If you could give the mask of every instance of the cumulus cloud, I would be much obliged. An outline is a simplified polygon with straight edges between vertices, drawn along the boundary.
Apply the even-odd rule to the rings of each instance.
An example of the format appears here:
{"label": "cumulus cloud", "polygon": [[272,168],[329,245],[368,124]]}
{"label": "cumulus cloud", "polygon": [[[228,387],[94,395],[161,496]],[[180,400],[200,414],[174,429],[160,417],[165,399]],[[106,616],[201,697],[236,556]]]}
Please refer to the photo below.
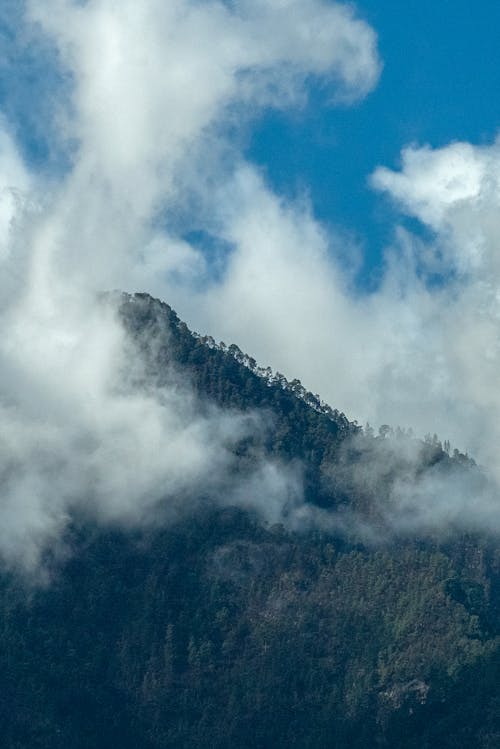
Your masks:
{"label": "cumulus cloud", "polygon": [[[58,70],[52,91],[38,111],[37,138],[42,131],[54,160],[41,172],[30,158],[33,143],[16,144],[17,123],[0,122],[0,261],[3,270],[0,310],[0,389],[2,498],[0,504],[0,555],[8,561],[35,567],[48,544],[55,544],[75,508],[105,521],[146,522],[162,503],[163,511],[175,516],[203,486],[203,495],[255,507],[254,496],[270,499],[260,510],[270,521],[278,520],[300,501],[300,482],[297,473],[263,461],[244,478],[232,483],[232,448],[244,436],[261,428],[258,419],[204,408],[172,371],[168,383],[143,392],[133,384],[143,378],[112,305],[96,303],[96,291],[117,288],[150,290],[170,299],[182,296],[186,307],[211,274],[205,256],[185,240],[186,216],[198,211],[202,224],[214,208],[206,194],[220,195],[220,206],[211,219],[231,244],[245,241],[237,221],[238,203],[224,197],[225,185],[239,183],[240,202],[259,178],[240,161],[238,127],[264,108],[299,106],[307,95],[307,79],[319,76],[331,85],[331,97],[347,101],[362,97],[374,86],[380,71],[374,32],[346,6],[320,0],[274,0],[270,2],[176,0],[114,1],[30,0],[9,5],[8,20],[21,46],[29,39]],[[322,232],[291,209],[289,219],[305,241]],[[27,101],[13,86],[8,95],[23,102],[8,109],[15,114]],[[263,192],[272,220],[280,200]]]}

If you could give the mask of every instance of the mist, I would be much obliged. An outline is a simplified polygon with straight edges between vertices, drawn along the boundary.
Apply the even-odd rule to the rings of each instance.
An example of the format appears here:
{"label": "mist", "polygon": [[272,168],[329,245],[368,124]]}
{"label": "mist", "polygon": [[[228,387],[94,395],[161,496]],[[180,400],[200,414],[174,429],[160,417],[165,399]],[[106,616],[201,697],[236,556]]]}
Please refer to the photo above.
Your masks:
{"label": "mist", "polygon": [[[235,469],[235,448],[241,440],[266,428],[260,416],[224,411],[200,402],[181,374],[170,368],[156,384],[146,377],[140,357],[121,325],[116,302],[98,295],[105,289],[158,290],[167,298],[170,279],[193,281],[207,270],[204,259],[179,236],[178,225],[194,197],[193,186],[203,174],[209,180],[232,145],[219,133],[226,120],[268,106],[291,106],[305,96],[305,80],[311,74],[335,77],[337,95],[346,101],[365,95],[378,76],[374,33],[347,8],[320,2],[263,3],[127,2],[92,1],[84,4],[55,0],[51,2],[16,2],[4,7],[1,20],[12,31],[12,57],[21,64],[45,65],[50,74],[36,125],[30,116],[33,134],[44,139],[49,155],[48,168],[39,169],[16,135],[16,114],[34,105],[13,83],[0,124],[0,260],[2,267],[0,366],[1,417],[0,466],[2,481],[0,556],[8,563],[34,570],[49,547],[54,554],[74,511],[105,523],[136,524],[169,522],[183,516],[202,500],[235,503],[256,510],[270,522],[279,521],[286,505],[301,502],[300,472],[259,457],[245,474]],[[312,50],[308,37],[319,24],[324,24],[324,40]],[[214,162],[208,165],[201,151],[211,146]],[[280,34],[269,32],[278,23]],[[9,72],[7,56],[1,64]]]}
{"label": "mist", "polygon": [[341,505],[336,513],[320,513],[316,519],[318,527],[331,528],[370,545],[384,545],[398,538],[425,538],[440,541],[464,534],[480,534],[484,537],[495,538],[500,531],[498,485],[491,473],[478,466],[470,456],[443,446],[438,440],[427,435],[425,440],[416,439],[411,432],[388,430],[375,437],[370,427],[351,436],[343,442],[334,461],[323,467],[322,480],[325,489],[338,497],[347,496],[351,499],[346,507]]}
{"label": "mist", "polygon": [[[309,512],[301,504],[300,477],[294,469],[262,461],[252,476],[226,491],[234,446],[250,431],[263,429],[260,418],[206,409],[173,371],[167,385],[142,392],[133,385],[143,377],[113,307],[96,301],[102,290],[146,291],[169,302],[193,329],[237,344],[263,364],[301,379],[308,388],[359,422],[412,426],[419,435],[431,431],[474,455],[499,480],[498,308],[497,209],[500,161],[497,143],[480,147],[459,143],[435,150],[427,146],[406,148],[399,172],[379,167],[370,178],[371,186],[428,227],[432,238],[425,242],[396,225],[379,287],[370,293],[356,290],[352,276],[360,250],[342,229],[321,226],[306,193],[288,199],[272,191],[263,172],[243,155],[253,123],[270,108],[296,112],[307,102],[309,80],[321,80],[331,106],[359,103],[376,85],[382,69],[375,32],[350,6],[319,0],[228,2],[184,0],[113,3],[109,0],[18,0],[1,10],[15,50],[1,61],[8,83],[0,129],[1,396],[2,426],[0,453],[5,491],[1,506],[0,555],[35,567],[46,545],[55,544],[76,506],[105,522],[149,522],[162,502],[174,518],[201,489],[253,508],[275,523],[287,515],[298,526]],[[451,500],[455,488],[434,490],[414,483],[399,490],[398,523],[420,524],[411,507],[440,492]],[[9,58],[47,69],[37,107],[10,71]],[[210,236],[217,251],[210,254],[189,238],[194,231]],[[486,500],[484,517],[498,524],[496,502]],[[431,522],[447,525],[449,516],[443,507]],[[37,157],[33,141],[45,144],[46,160]],[[32,140],[22,135],[21,121],[30,123]],[[267,492],[272,501],[259,508],[256,498]],[[469,506],[467,496],[455,508]]]}

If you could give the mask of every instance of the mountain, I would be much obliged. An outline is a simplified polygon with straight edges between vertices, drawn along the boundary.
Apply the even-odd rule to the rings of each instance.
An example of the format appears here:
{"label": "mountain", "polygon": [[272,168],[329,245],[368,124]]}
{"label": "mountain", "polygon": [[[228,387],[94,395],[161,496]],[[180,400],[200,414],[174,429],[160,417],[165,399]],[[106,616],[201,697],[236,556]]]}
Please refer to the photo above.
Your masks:
{"label": "mountain", "polygon": [[454,523],[449,529],[410,521],[395,502],[402,485],[442,491],[449,481],[482,492],[485,478],[469,457],[444,451],[437,438],[421,442],[406,433],[384,429],[376,437],[306,391],[299,382],[264,369],[238,349],[191,333],[170,307],[144,294],[119,296],[120,314],[134,353],[145,366],[136,387],[168,388],[174,376],[190,386],[199,408],[259,415],[258,427],[234,444],[233,485],[265,461],[297,476],[301,496],[282,508],[280,522],[267,522],[260,509],[269,499],[263,495],[246,504],[201,492],[189,511],[168,522],[135,527],[104,525],[75,514],[67,530],[65,559],[48,560],[50,583],[35,585],[14,570],[3,570],[0,577],[1,644],[0,661],[2,744],[7,749],[33,748],[212,749],[299,747],[305,749],[386,747],[390,749],[492,748],[500,746],[500,554],[494,536]]}

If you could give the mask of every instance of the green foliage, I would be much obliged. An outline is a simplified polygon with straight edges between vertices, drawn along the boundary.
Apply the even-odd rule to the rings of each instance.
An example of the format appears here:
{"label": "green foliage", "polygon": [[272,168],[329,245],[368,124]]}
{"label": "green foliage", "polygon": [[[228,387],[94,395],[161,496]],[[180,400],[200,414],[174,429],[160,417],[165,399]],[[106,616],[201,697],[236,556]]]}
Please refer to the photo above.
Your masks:
{"label": "green foliage", "polygon": [[[107,749],[114,745],[125,749],[270,749],[364,749],[377,746],[389,749],[493,748],[500,745],[500,552],[486,540],[463,535],[440,540],[388,539],[372,547],[324,532],[291,533],[281,526],[266,527],[249,512],[208,507],[173,526],[141,532],[102,530],[76,518],[66,540],[73,553],[54,573],[48,588],[33,588],[11,572],[0,576],[0,658],[2,746],[8,749]],[[267,411],[270,428],[251,445],[241,445],[242,460],[258,448],[279,459],[300,461],[304,468],[306,500],[326,507],[353,507],[370,517],[372,501],[406,466],[389,455],[373,487],[362,487],[352,479],[353,467],[361,467],[370,450],[388,449],[389,435],[362,434],[338,412],[320,412],[297,396],[301,383],[270,383],[236,360],[239,351],[211,348],[189,333],[170,308],[144,296],[127,301],[121,312],[155,378],[168,382],[172,365],[188,377],[201,398],[227,408]],[[454,464],[433,438],[423,449],[422,467]],[[398,432],[397,439],[412,439]]]}
{"label": "green foliage", "polygon": [[[348,747],[455,746],[449,735],[461,736],[479,708],[483,723],[473,746],[491,747],[498,721],[496,688],[476,703],[463,683],[473,684],[474,674],[484,671],[491,684],[499,677],[499,637],[481,630],[476,601],[489,599],[486,583],[472,579],[476,572],[443,551],[410,544],[373,551],[348,549],[324,536],[293,536],[264,529],[239,511],[213,511],[170,529],[139,537],[101,532],[89,543],[87,530],[74,539],[74,555],[48,588],[25,595],[16,579],[5,580],[0,600],[3,617],[1,658],[4,746],[74,747],[115,745],[157,747]],[[500,584],[492,550],[484,549],[485,580]],[[440,716],[441,728],[434,720],[431,731],[424,715]],[[430,743],[419,743],[426,734],[437,737]]]}

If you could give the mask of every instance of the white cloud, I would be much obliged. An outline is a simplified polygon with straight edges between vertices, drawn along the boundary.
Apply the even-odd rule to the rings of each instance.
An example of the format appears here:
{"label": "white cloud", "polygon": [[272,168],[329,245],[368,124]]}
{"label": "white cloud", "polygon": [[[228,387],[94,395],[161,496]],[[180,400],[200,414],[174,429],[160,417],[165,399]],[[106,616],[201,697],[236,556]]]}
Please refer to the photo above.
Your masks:
{"label": "white cloud", "polygon": [[[4,275],[1,319],[3,454],[7,466],[30,466],[22,481],[11,483],[2,504],[6,520],[0,546],[6,556],[14,557],[23,545],[27,561],[35,561],[45,539],[57,534],[77,496],[89,496],[105,517],[137,517],[154,505],[167,483],[182,494],[186,455],[194,481],[207,474],[207,467],[228,458],[227,448],[246,425],[217,413],[201,418],[187,391],[179,400],[166,390],[160,399],[116,391],[126,354],[119,327],[89,303],[94,291],[104,288],[148,289],[166,299],[197,329],[238,344],[264,363],[295,377],[353,418],[413,426],[418,433],[437,432],[493,468],[499,478],[500,399],[498,395],[500,294],[498,249],[499,147],[455,143],[441,149],[412,146],[403,151],[400,171],[377,168],[371,181],[432,231],[434,239],[423,240],[397,226],[381,288],[369,295],[356,294],[336,259],[347,240],[320,227],[306,198],[288,201],[272,192],[259,172],[240,155],[239,129],[265,107],[296,107],[304,101],[311,76],[330,84],[331,99],[355,100],[373,89],[380,71],[375,34],[348,6],[317,0],[194,1],[31,0],[28,4],[31,33],[54,45],[68,81],[55,93],[59,141],[50,145],[72,155],[69,171],[50,182],[29,172],[4,125],[0,132],[0,235]],[[297,482],[266,464],[238,492],[243,503],[265,482],[274,501],[269,518],[279,518]],[[181,236],[192,227],[210,232],[227,249],[215,278],[207,258]],[[456,274],[441,285],[426,285],[425,274],[448,273]],[[492,526],[496,508],[491,505],[481,516]]]}
{"label": "white cloud", "polygon": [[[499,361],[500,305],[500,247],[498,237],[498,211],[500,199],[500,153],[498,141],[489,146],[474,146],[464,143],[456,143],[440,149],[415,148],[404,158],[401,174],[378,169],[374,178],[376,186],[387,191],[394,199],[403,203],[406,211],[434,229],[436,237],[430,247],[431,251],[444,256],[447,267],[456,270],[457,279],[450,287],[435,292],[432,297],[435,314],[423,333],[428,335],[440,334],[440,365],[446,373],[446,394],[452,397],[451,420],[459,423],[466,440],[473,434],[471,448],[498,468],[495,446],[500,436],[498,429],[500,404],[496,384]],[[429,356],[428,367],[432,367],[433,361]],[[422,347],[427,342],[422,335]]]}
{"label": "white cloud", "polygon": [[143,3],[126,0],[118,4],[105,0],[91,0],[84,5],[65,0],[30,3],[31,15],[53,39],[74,79],[73,109],[67,127],[67,136],[79,139],[78,171],[84,171],[86,179],[98,179],[138,217],[147,217],[157,201],[167,199],[172,188],[173,171],[204,130],[225,119],[227,107],[244,106],[249,114],[261,105],[286,106],[304,94],[307,75],[330,77],[347,96],[361,97],[375,85],[379,71],[374,32],[347,7],[318,0],[298,0],[236,3],[150,0]]}
{"label": "white cloud", "polygon": [[[238,147],[224,135],[226,126],[250,119],[264,106],[295,106],[305,99],[308,76],[320,76],[331,84],[332,95],[355,100],[374,87],[379,71],[374,32],[347,7],[319,0],[276,0],[264,3],[181,0],[109,1],[28,0],[25,33],[56,49],[64,85],[52,92],[55,123],[47,124],[47,137],[57,138],[49,147],[66,155],[69,165],[65,173],[48,177],[26,167],[3,122],[0,131],[0,261],[3,273],[0,319],[0,389],[2,497],[0,503],[0,556],[33,567],[48,541],[57,539],[75,505],[109,520],[142,521],[167,496],[174,514],[196,487],[248,504],[266,488],[271,502],[264,510],[277,520],[299,490],[298,477],[266,462],[239,487],[227,483],[231,445],[259,422],[241,416],[202,410],[188,389],[177,381],[155,392],[139,393],[133,389],[134,372],[126,374],[133,360],[113,313],[93,303],[95,291],[113,288],[147,289],[163,293],[183,289],[187,301],[210,270],[202,255],[179,236],[175,226],[194,206],[204,217],[213,204],[205,196],[222,193],[225,180],[250,182],[237,190],[261,193],[272,224],[280,201],[262,191],[250,168],[231,177]],[[306,242],[322,232],[287,210],[291,241],[297,231]],[[218,210],[213,218],[231,240],[250,247],[234,214],[231,227]],[[246,273],[243,252],[235,278]]]}
{"label": "white cloud", "polygon": [[[328,236],[312,215],[306,202],[289,203],[272,194],[261,177],[246,164],[237,170],[227,188],[211,197],[221,212],[221,235],[234,246],[223,278],[188,301],[182,288],[170,290],[182,312],[198,327],[228,341],[234,340],[258,360],[292,376],[299,376],[306,386],[355,419],[413,427],[418,434],[434,433],[471,453],[500,479],[500,463],[496,449],[500,439],[500,400],[498,389],[500,316],[498,219],[500,156],[496,142],[487,148],[457,143],[443,149],[413,148],[403,159],[402,172],[377,171],[374,182],[404,204],[405,211],[425,222],[433,232],[434,239],[421,240],[401,228],[397,229],[381,287],[369,296],[354,293],[335,259],[335,236]],[[426,273],[444,273],[443,283],[426,283]]]}
{"label": "white cloud", "polygon": [[0,119],[0,260],[5,260],[9,253],[11,240],[19,202],[23,200],[23,196],[28,192],[32,182],[30,174],[25,167],[16,147],[15,143],[8,133],[5,122]]}
{"label": "white cloud", "polygon": [[485,172],[486,163],[480,152],[468,143],[455,143],[444,149],[435,152],[429,147],[412,147],[402,150],[402,170],[396,173],[386,168],[381,167],[375,171],[372,179],[375,187],[390,192],[409,212],[434,228],[438,229],[446,225],[446,214],[452,206],[478,198]]}
{"label": "white cloud", "polygon": [[495,237],[497,232],[496,208],[500,197],[500,145],[497,141],[490,146],[474,146],[468,143],[454,143],[440,149],[412,147],[403,151],[401,172],[394,172],[382,167],[376,170],[372,179],[374,187],[387,193],[410,215],[414,216],[437,233],[436,248],[443,253],[447,265],[461,273],[485,274],[486,266],[497,276],[500,269]]}
{"label": "white cloud", "polygon": [[[295,0],[260,3],[149,0],[145,2],[94,0],[82,4],[68,0],[32,1],[27,4],[34,34],[45,34],[57,47],[61,64],[73,81],[73,89],[63,88],[56,110],[59,118],[60,148],[72,147],[73,167],[53,190],[52,201],[45,209],[46,264],[52,262],[65,277],[76,276],[76,282],[94,288],[111,287],[136,288],[138,281],[147,289],[162,290],[162,279],[173,270],[181,246],[177,236],[167,245],[155,226],[166,227],[163,218],[200,210],[200,201],[191,207],[192,193],[199,194],[200,182],[210,193],[231,176],[232,161],[239,158],[236,147],[224,134],[229,122],[235,130],[264,106],[280,107],[300,103],[307,92],[308,76],[320,76],[331,85],[332,95],[363,97],[375,84],[380,70],[374,32],[346,6],[314,0]],[[203,265],[184,244],[191,265]],[[158,247],[165,246],[163,268]]]}

